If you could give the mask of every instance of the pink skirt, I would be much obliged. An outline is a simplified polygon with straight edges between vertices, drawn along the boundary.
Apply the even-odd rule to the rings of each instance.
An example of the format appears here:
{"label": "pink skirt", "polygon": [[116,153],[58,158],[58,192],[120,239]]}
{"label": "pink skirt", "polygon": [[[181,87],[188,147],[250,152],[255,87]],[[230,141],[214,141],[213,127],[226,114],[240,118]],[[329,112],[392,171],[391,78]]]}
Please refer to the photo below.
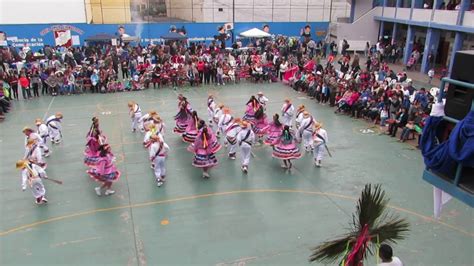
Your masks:
{"label": "pink skirt", "polygon": [[272,155],[274,158],[286,160],[291,159],[298,159],[302,157],[302,155],[299,150],[299,148],[295,143],[285,144],[280,143],[280,144],[275,145],[273,149]]}
{"label": "pink skirt", "polygon": [[101,174],[97,172],[95,168],[92,168],[87,171],[87,172],[91,178],[99,182],[114,182],[118,181],[121,175],[121,172],[117,170],[117,171],[107,174]]}
{"label": "pink skirt", "polygon": [[207,154],[206,150],[202,149],[203,150],[198,150],[198,151],[195,155],[192,164],[193,166],[199,168],[210,168],[216,166],[218,163],[217,158],[216,158],[214,153]]}

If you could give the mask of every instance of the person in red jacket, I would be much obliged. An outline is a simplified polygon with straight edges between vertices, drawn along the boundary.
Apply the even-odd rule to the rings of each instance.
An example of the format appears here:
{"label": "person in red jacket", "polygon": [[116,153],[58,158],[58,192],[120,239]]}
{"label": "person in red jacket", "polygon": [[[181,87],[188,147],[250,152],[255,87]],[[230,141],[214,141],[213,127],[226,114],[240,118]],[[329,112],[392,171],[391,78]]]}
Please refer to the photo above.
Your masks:
{"label": "person in red jacket", "polygon": [[18,81],[18,82],[22,89],[22,94],[24,99],[30,99],[32,98],[30,90],[30,82],[28,78],[25,73],[21,73],[21,75]]}
{"label": "person in red jacket", "polygon": [[198,76],[199,74],[199,80],[200,84],[203,84],[204,75],[205,65],[204,61],[201,59],[200,59],[197,64]]}

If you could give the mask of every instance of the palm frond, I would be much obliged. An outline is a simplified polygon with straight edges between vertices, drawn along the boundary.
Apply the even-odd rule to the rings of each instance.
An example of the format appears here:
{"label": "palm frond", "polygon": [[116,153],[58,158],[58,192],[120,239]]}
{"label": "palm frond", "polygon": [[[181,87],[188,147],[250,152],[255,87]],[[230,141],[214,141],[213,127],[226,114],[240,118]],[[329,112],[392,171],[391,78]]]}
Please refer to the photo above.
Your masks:
{"label": "palm frond", "polygon": [[[338,260],[342,260],[346,249],[351,249],[354,243],[357,236],[356,234],[347,234],[336,239],[324,242],[318,246],[312,249],[312,254],[309,259],[310,262],[319,261],[325,263],[332,264]],[[347,246],[349,242],[349,247]]]}
{"label": "palm frond", "polygon": [[362,192],[356,208],[356,212],[355,217],[353,217],[354,226],[360,231],[366,223],[370,227],[376,224],[377,219],[384,213],[388,200],[385,196],[385,193],[378,184],[373,186],[373,188],[371,184],[367,184]]}
{"label": "palm frond", "polygon": [[378,227],[370,229],[370,233],[373,237],[378,236],[378,241],[381,243],[387,241],[396,243],[395,242],[399,240],[403,240],[406,237],[409,230],[409,223],[403,218],[393,217],[391,220],[387,221],[382,224],[377,226]]}
{"label": "palm frond", "polygon": [[334,240],[326,241],[313,249],[309,261],[312,262],[317,261],[325,263],[333,263],[342,259],[348,250],[351,250],[358,238],[362,234],[362,230],[367,224],[370,237],[367,250],[360,250],[365,253],[361,254],[360,259],[364,258],[367,252],[372,254],[379,244],[386,241],[396,243],[396,241],[404,239],[409,229],[409,223],[404,219],[386,212],[386,208],[389,200],[386,196],[380,185],[376,185],[366,184],[357,203],[356,211],[352,216],[352,223],[350,223],[350,232]]}

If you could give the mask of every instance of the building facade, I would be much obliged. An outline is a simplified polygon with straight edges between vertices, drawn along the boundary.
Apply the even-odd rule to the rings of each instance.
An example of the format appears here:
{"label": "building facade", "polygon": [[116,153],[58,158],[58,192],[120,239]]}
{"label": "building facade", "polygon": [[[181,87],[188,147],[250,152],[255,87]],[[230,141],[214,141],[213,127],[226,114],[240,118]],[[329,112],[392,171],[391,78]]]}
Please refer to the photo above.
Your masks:
{"label": "building facade", "polygon": [[374,15],[374,19],[379,23],[379,30],[378,37],[388,37],[393,42],[397,42],[404,47],[403,62],[407,63],[414,49],[417,49],[423,55],[421,59],[421,71],[427,73],[429,69],[437,66],[442,67],[446,67],[450,73],[453,64],[454,54],[459,50],[465,50],[474,49],[474,21],[473,0],[467,0],[450,1],[434,0],[428,1],[418,0],[384,0],[379,2],[378,12]]}

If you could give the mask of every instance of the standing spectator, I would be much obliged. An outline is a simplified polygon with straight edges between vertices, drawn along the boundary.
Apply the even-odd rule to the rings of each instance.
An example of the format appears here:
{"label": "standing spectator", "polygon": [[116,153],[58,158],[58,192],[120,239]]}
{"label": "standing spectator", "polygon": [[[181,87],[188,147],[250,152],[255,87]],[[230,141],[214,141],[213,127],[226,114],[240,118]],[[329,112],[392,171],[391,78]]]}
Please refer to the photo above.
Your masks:
{"label": "standing spectator", "polygon": [[202,59],[203,58],[200,58],[197,64],[197,67],[199,79],[200,84],[203,84],[204,80],[205,63],[204,62]]}
{"label": "standing spectator", "polygon": [[383,261],[376,266],[403,266],[403,264],[399,258],[394,256],[393,255],[393,251],[391,247],[389,245],[385,244],[381,244],[379,248],[379,257]]}
{"label": "standing spectator", "polygon": [[25,72],[22,72],[18,82],[21,87],[22,91],[22,95],[25,100],[27,99],[31,99],[32,98],[30,88],[30,82]]}
{"label": "standing spectator", "polygon": [[41,80],[37,69],[33,69],[33,71],[31,75],[31,86],[33,90],[33,96],[35,97],[39,97],[39,87],[41,83]]}

